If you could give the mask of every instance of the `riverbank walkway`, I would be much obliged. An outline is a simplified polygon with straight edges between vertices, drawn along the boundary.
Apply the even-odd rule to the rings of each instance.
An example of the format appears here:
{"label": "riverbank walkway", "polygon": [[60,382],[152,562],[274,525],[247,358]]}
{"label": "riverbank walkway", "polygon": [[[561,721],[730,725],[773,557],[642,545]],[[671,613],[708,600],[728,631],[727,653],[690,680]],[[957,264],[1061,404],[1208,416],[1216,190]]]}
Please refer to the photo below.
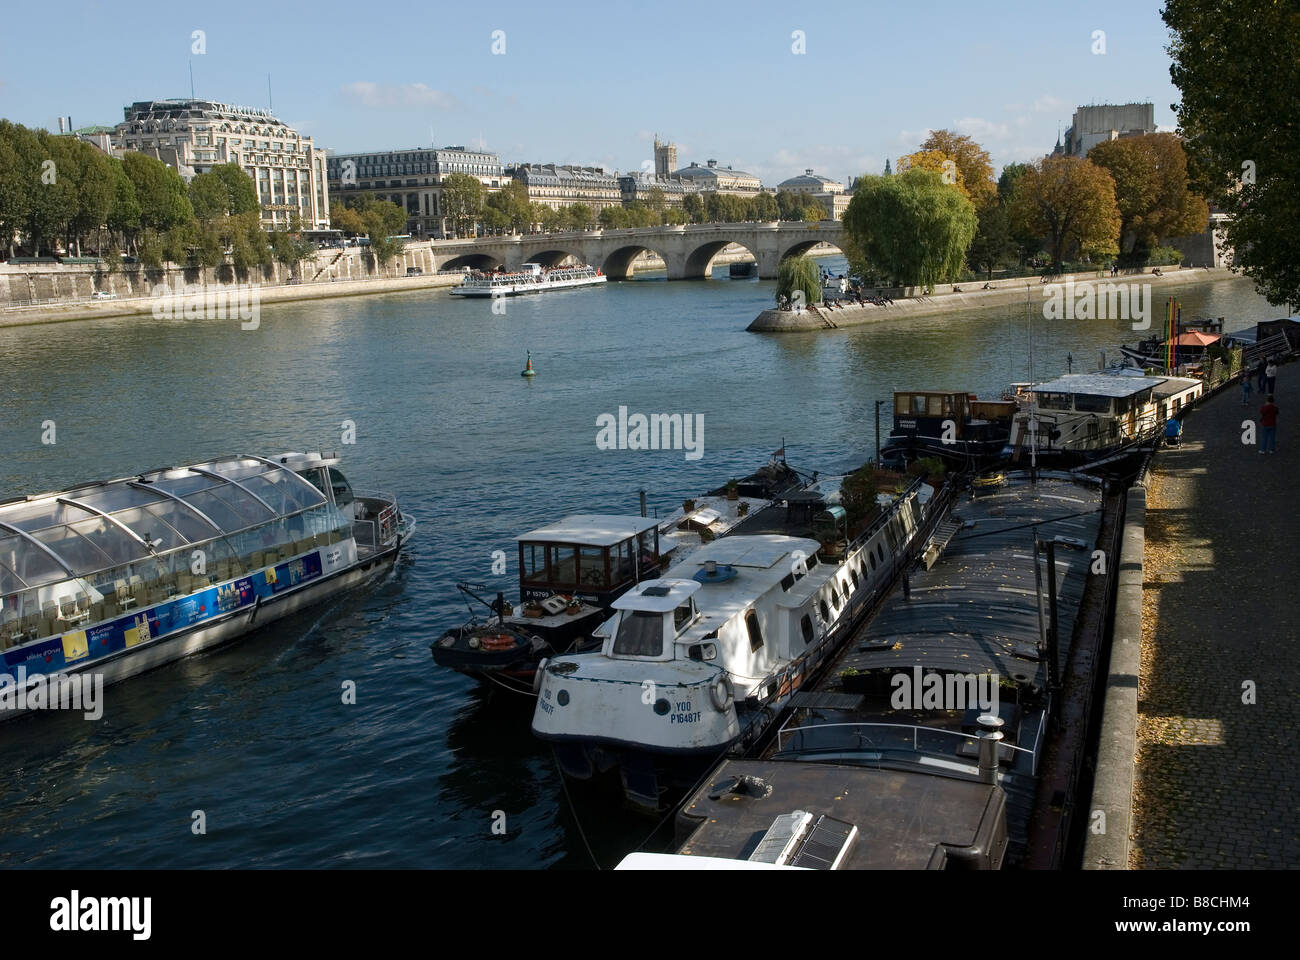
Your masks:
{"label": "riverbank walkway", "polygon": [[1300,518],[1294,504],[1300,478],[1300,363],[1280,365],[1275,392],[1279,409],[1277,453],[1265,455],[1242,443],[1243,420],[1258,422],[1262,397],[1253,389],[1249,406],[1242,404],[1240,385],[1234,382],[1189,415],[1180,447],[1162,449],[1157,456],[1147,499],[1139,724],[1130,867],[1140,869],[1300,868],[1300,764],[1296,758],[1297,721],[1300,710]]}

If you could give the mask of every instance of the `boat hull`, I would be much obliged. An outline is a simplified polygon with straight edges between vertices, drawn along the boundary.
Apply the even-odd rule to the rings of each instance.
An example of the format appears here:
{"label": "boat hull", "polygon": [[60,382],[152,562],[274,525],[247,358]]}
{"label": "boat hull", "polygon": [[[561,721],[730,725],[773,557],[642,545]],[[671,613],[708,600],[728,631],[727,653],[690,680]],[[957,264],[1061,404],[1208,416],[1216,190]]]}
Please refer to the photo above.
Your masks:
{"label": "boat hull", "polygon": [[[40,677],[77,677],[83,675],[100,676],[105,687],[196,654],[230,643],[259,628],[328,600],[383,576],[392,569],[400,549],[400,541],[349,566],[284,590],[269,597],[261,597],[254,603],[101,657],[63,666],[57,671],[28,675],[27,684],[43,682]],[[0,712],[0,722],[42,710],[23,708],[17,692]],[[16,665],[6,665],[5,670],[12,676]]]}
{"label": "boat hull", "polygon": [[602,276],[538,283],[528,283],[508,284],[490,287],[454,287],[448,292],[453,296],[472,298],[495,298],[533,294],[605,284],[609,278]]}

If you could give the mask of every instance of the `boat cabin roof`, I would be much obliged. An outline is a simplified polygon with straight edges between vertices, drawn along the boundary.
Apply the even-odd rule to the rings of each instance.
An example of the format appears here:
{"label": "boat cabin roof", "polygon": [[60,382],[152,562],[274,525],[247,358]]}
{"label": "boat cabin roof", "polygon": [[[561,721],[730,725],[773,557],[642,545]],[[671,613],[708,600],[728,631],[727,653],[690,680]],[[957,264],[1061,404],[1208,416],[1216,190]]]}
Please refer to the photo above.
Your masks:
{"label": "boat cabin roof", "polygon": [[578,514],[568,516],[556,522],[516,537],[517,542],[543,542],[566,543],[603,547],[612,546],[648,530],[654,529],[659,523],[656,519],[636,516],[593,514]]}
{"label": "boat cabin roof", "polygon": [[323,493],[295,472],[296,465],[284,465],[262,457],[236,455],[187,466],[155,470],[131,477],[83,485],[62,491],[9,500],[0,504],[0,594],[9,594],[117,567],[259,525],[327,502]]}
{"label": "boat cabin roof", "polygon": [[1032,393],[1065,393],[1116,398],[1128,397],[1158,386],[1165,378],[1141,377],[1120,377],[1104,374],[1069,374],[1047,382],[1036,384],[1028,388]]}
{"label": "boat cabin roof", "polygon": [[1154,389],[1153,395],[1157,397],[1166,397],[1186,391],[1202,385],[1202,381],[1193,378],[1175,377],[1170,377]]}
{"label": "boat cabin roof", "polygon": [[640,582],[611,605],[616,610],[633,610],[658,613],[671,612],[684,603],[701,587],[701,582],[694,580],[672,579],[657,579]]}

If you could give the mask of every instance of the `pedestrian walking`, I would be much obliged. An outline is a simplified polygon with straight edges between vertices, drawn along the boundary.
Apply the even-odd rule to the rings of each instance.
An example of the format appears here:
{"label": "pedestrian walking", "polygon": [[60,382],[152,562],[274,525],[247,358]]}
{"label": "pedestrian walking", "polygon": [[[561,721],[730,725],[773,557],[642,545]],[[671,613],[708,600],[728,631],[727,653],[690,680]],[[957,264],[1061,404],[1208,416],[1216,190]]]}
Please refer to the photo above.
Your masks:
{"label": "pedestrian walking", "polygon": [[1271,394],[1275,394],[1275,383],[1277,370],[1276,363],[1274,358],[1269,358],[1265,371],[1265,392]]}
{"label": "pedestrian walking", "polygon": [[1273,395],[1269,395],[1266,402],[1260,409],[1260,427],[1261,425],[1259,452],[1264,453],[1276,453],[1276,435],[1278,408],[1275,404]]}
{"label": "pedestrian walking", "polygon": [[1245,405],[1249,404],[1252,391],[1252,386],[1249,372],[1242,376],[1241,382],[1242,392],[1242,404]]}
{"label": "pedestrian walking", "polygon": [[1255,372],[1257,383],[1257,387],[1262,396],[1265,392],[1265,376],[1266,364],[1262,357],[1258,363]]}

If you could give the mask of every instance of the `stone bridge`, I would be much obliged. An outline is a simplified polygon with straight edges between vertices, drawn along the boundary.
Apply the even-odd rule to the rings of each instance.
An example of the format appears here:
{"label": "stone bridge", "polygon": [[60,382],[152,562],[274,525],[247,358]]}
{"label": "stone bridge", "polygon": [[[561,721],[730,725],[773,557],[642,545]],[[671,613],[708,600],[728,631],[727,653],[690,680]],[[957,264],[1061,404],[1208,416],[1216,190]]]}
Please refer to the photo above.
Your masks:
{"label": "stone bridge", "polygon": [[839,247],[842,236],[842,223],[834,220],[816,222],[763,222],[700,224],[542,234],[507,235],[465,240],[431,241],[430,248],[436,270],[452,270],[467,266],[481,269],[516,268],[527,261],[553,267],[569,256],[602,269],[611,279],[631,279],[635,257],[649,250],[665,261],[668,280],[708,278],[713,258],[731,243],[746,248],[757,261],[759,278],[776,278],[781,260],[807,252],[821,242]]}

